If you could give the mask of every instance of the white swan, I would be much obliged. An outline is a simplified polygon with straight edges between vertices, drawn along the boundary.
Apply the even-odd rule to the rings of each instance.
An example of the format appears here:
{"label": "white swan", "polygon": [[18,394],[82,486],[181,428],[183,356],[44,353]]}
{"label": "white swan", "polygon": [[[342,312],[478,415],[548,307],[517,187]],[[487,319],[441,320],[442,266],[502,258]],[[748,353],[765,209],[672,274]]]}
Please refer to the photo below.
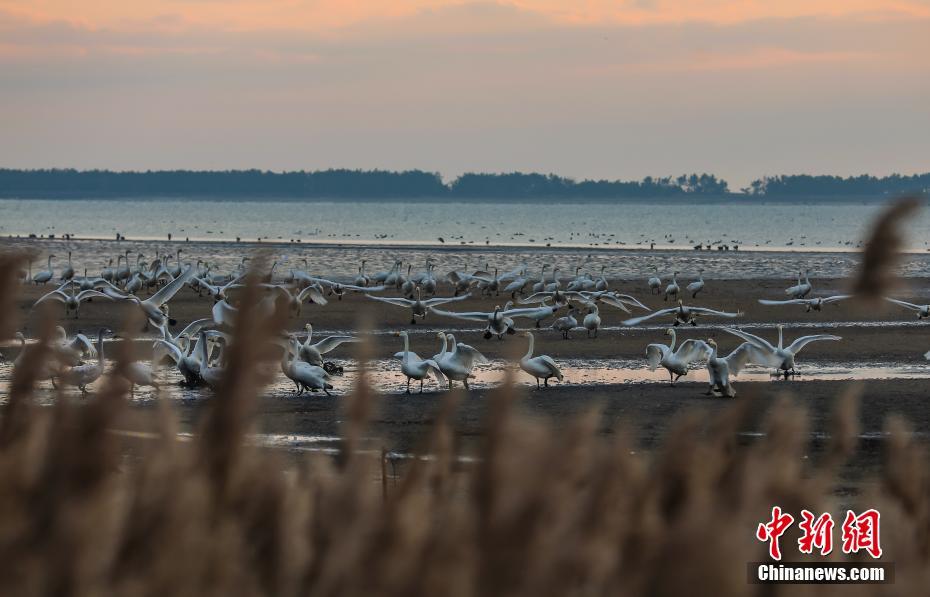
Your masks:
{"label": "white swan", "polygon": [[648,279],[648,285],[650,289],[651,294],[661,294],[662,280],[658,272],[658,267],[653,267],[654,271],[654,275]]}
{"label": "white swan", "polygon": [[307,335],[304,341],[300,346],[299,353],[300,359],[311,364],[321,366],[323,365],[323,355],[333,350],[337,347],[344,343],[355,342],[359,342],[358,338],[351,336],[337,335],[329,336],[312,345],[311,341],[313,334],[313,327],[310,323],[306,323],[305,328]]}
{"label": "white swan", "polygon": [[469,389],[468,378],[473,377],[472,370],[476,364],[487,363],[488,361],[481,353],[469,345],[457,342],[452,334],[446,334],[446,339],[452,348],[443,354],[437,364],[443,375],[447,378],[450,390],[454,381],[461,381],[466,389]]}
{"label": "white swan", "polygon": [[302,394],[307,390],[314,392],[321,389],[327,396],[331,396],[329,390],[334,388],[330,381],[330,375],[321,367],[304,362],[298,358],[299,344],[294,338],[290,340],[282,357],[281,366],[283,372],[296,386],[298,394]]}
{"label": "white swan", "polygon": [[406,331],[400,332],[395,332],[395,336],[402,337],[404,342],[404,349],[401,355],[401,370],[407,379],[406,393],[410,394],[410,382],[412,378],[420,382],[420,393],[423,394],[423,381],[432,374],[439,384],[443,384],[445,379],[436,361],[429,359],[424,360],[414,353],[409,350],[409,338]]}
{"label": "white swan", "polygon": [[726,397],[735,397],[736,393],[730,381],[730,375],[738,375],[747,364],[752,361],[758,349],[752,344],[748,342],[743,343],[725,357],[718,356],[718,345],[713,339],[708,339],[706,343],[708,347],[707,362],[707,368],[709,376],[709,388],[705,395],[712,395],[717,392]]}
{"label": "white swan", "polygon": [[535,378],[538,388],[540,379],[544,381],[544,386],[548,387],[548,379],[553,377],[557,378],[559,382],[563,382],[563,375],[560,369],[552,358],[547,355],[543,355],[533,356],[535,339],[533,333],[528,331],[523,333],[528,339],[528,348],[526,353],[521,359],[519,364],[521,369],[530,375]]}
{"label": "white swan", "polygon": [[347,291],[351,291],[363,293],[371,293],[384,291],[387,287],[383,285],[375,286],[352,284],[345,284],[322,278],[313,277],[309,278],[312,282],[329,287],[328,295],[336,295],[338,300],[342,300],[343,296]]}
{"label": "white swan", "polygon": [[96,381],[103,374],[104,368],[104,356],[103,335],[111,330],[102,327],[98,332],[97,343],[97,363],[83,364],[72,367],[62,372],[60,380],[63,384],[78,387],[82,394],[87,394],[86,386]]}
{"label": "white swan", "polygon": [[495,335],[501,340],[505,334],[515,334],[513,318],[528,318],[538,321],[555,313],[559,309],[555,307],[525,308],[512,308],[512,302],[508,302],[503,309],[497,304],[492,312],[452,312],[434,308],[430,309],[438,315],[469,321],[474,321],[486,324],[483,338],[488,339]]}
{"label": "white swan", "polygon": [[560,317],[554,321],[551,327],[555,330],[561,332],[563,339],[569,339],[572,330],[578,327],[578,322],[574,315],[578,311],[574,305],[570,305],[568,312],[565,316]]}
{"label": "white swan", "polygon": [[199,353],[199,376],[201,380],[212,389],[217,389],[222,383],[224,376],[224,371],[222,367],[215,367],[210,364],[206,337],[207,331],[201,330],[198,335],[197,350]]}
{"label": "white swan", "polygon": [[886,297],[885,300],[916,312],[918,320],[926,318],[930,318],[930,304],[926,305],[919,305],[896,299]]}
{"label": "white swan", "polygon": [[805,271],[803,283],[801,280],[801,271],[798,272],[798,283],[794,286],[790,287],[785,290],[785,293],[789,296],[796,299],[804,298],[812,291],[812,285],[808,277],[810,269]]}
{"label": "white swan", "polygon": [[[57,388],[55,380],[59,373],[58,370],[59,361],[53,358],[43,358],[40,363],[33,363],[38,366],[32,369],[30,377],[38,381],[50,381],[53,387]],[[20,341],[20,350],[13,362],[13,366],[14,370],[24,362],[28,350],[25,336],[20,332],[16,332],[15,338]],[[77,365],[80,361],[73,363]],[[53,343],[52,348],[56,348]],[[66,362],[64,358],[62,361]]]}
{"label": "white swan", "polygon": [[107,266],[101,271],[100,277],[108,282],[113,282],[115,277],[115,272],[112,267],[113,265],[113,258],[109,258]]}
{"label": "white swan", "polygon": [[149,322],[157,326],[167,321],[172,326],[176,324],[175,320],[168,317],[166,303],[172,299],[175,295],[194,275],[194,269],[189,265],[184,272],[146,300],[142,300],[133,295],[120,294],[105,288],[103,292],[112,298],[132,302],[139,307]]}
{"label": "white swan", "polygon": [[676,279],[679,272],[675,271],[672,276],[670,283],[666,286],[664,294],[663,301],[667,301],[671,296],[673,300],[678,298],[678,296],[680,289]]}
{"label": "white swan", "polygon": [[200,380],[200,351],[195,350],[198,340],[189,341],[183,346],[159,339],[154,341],[154,348],[156,355],[161,354],[169,356],[175,364],[176,368],[183,378],[182,386],[193,387],[199,384]]}
{"label": "white swan", "polygon": [[777,327],[778,335],[778,345],[774,346],[759,336],[734,328],[721,328],[726,332],[741,338],[746,341],[751,343],[759,350],[753,354],[753,362],[760,365],[775,368],[777,373],[782,371],[786,380],[790,374],[796,374],[795,365],[795,357],[807,344],[817,341],[840,341],[841,337],[828,334],[819,334],[800,337],[787,347],[783,347],[783,327],[780,323]]}
{"label": "white swan", "polygon": [[685,306],[680,299],[678,307],[668,308],[653,312],[645,316],[629,319],[621,323],[626,326],[634,326],[648,320],[666,315],[674,315],[673,325],[677,326],[682,324],[696,326],[698,316],[710,316],[730,318],[742,317],[743,313],[739,312],[733,313],[720,311],[712,309],[692,306]]}
{"label": "white swan", "polygon": [[696,298],[698,294],[704,289],[705,283],[703,278],[703,274],[704,270],[700,268],[699,273],[698,280],[690,283],[686,288],[687,292],[691,294],[692,299]]}
{"label": "white swan", "polygon": [[[103,299],[112,300],[111,296],[99,291],[93,289],[81,291],[75,294],[74,281],[68,281],[55,290],[48,293],[37,300],[33,308],[46,301],[54,301],[64,305],[66,309],[66,314],[73,311],[75,319],[79,318],[79,311],[81,303],[98,297]],[[65,292],[65,286],[70,286],[70,293]]]}
{"label": "white swan", "polygon": [[595,280],[595,291],[604,291],[608,290],[609,284],[604,272],[607,266],[603,265],[601,267],[600,274]]}
{"label": "white swan", "polygon": [[532,289],[533,293],[544,292],[546,285],[546,273],[545,273],[549,266],[548,264],[544,264],[541,269],[540,277],[539,281],[533,284]]}
{"label": "white swan", "polygon": [[72,252],[68,250],[68,261],[66,266],[64,266],[59,275],[59,280],[63,282],[71,280],[74,276],[75,272],[72,263]]}
{"label": "white swan", "polygon": [[650,371],[655,371],[660,365],[669,372],[671,387],[681,377],[688,373],[690,364],[694,361],[699,359],[706,354],[706,345],[701,341],[690,339],[683,342],[676,351],[675,347],[677,336],[674,328],[668,328],[664,334],[671,336],[671,343],[667,345],[657,343],[649,344],[646,348],[646,358]]}
{"label": "white swan", "polygon": [[32,281],[36,284],[45,284],[50,281],[53,277],[53,271],[51,263],[55,256],[56,255],[49,255],[47,262],[47,269],[38,272],[32,276]]}
{"label": "white swan", "polygon": [[375,296],[368,294],[364,294],[367,298],[392,305],[411,309],[411,324],[416,324],[416,317],[424,318],[430,308],[440,305],[467,299],[469,295],[465,295],[454,297],[422,299],[420,289],[417,287],[416,292],[417,299],[413,300],[402,298],[394,298]]}
{"label": "white swan", "polygon": [[366,260],[362,260],[360,266],[358,270],[358,274],[354,281],[354,285],[360,287],[367,287],[371,283],[371,279],[366,275],[365,270]]}
{"label": "white swan", "polygon": [[153,367],[150,365],[136,360],[126,364],[122,369],[118,368],[115,371],[119,373],[121,377],[130,384],[130,395],[134,397],[134,390],[136,386],[146,386],[155,388],[157,390],[159,386]]}
{"label": "white swan", "polygon": [[599,328],[601,324],[601,319],[599,315],[599,310],[597,304],[592,302],[593,303],[587,303],[588,312],[583,319],[582,324],[585,329],[589,338],[591,337],[591,332],[593,332],[596,339],[597,337]]}
{"label": "white swan", "polygon": [[852,295],[834,295],[836,296],[801,299],[773,300],[759,299],[758,302],[763,305],[770,306],[793,305],[791,304],[804,305],[806,308],[806,312],[815,311],[821,311],[824,305],[835,303],[852,297]]}

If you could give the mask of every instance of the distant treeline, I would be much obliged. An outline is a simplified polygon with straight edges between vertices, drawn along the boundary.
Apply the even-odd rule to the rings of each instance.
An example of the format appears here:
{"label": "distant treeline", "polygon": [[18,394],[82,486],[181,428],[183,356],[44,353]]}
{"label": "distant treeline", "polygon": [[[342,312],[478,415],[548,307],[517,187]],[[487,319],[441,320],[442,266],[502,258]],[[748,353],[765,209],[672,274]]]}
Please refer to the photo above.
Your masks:
{"label": "distant treeline", "polygon": [[[190,197],[369,198],[480,198],[497,199],[572,198],[718,197],[733,196],[727,182],[710,174],[694,174],[675,177],[647,177],[640,181],[598,180],[576,180],[551,174],[523,173],[486,174],[466,173],[447,184],[439,174],[417,170],[401,171],[331,169],[320,171],[275,172],[254,170],[212,171],[165,171],[119,172],[103,170],[46,169],[38,170],[0,169],[0,196],[10,198]],[[855,196],[878,197],[905,192],[927,192],[930,188],[929,174],[909,176],[894,175],[881,178],[869,176],[848,177],[795,175],[768,177],[753,181],[741,194],[766,197]]]}

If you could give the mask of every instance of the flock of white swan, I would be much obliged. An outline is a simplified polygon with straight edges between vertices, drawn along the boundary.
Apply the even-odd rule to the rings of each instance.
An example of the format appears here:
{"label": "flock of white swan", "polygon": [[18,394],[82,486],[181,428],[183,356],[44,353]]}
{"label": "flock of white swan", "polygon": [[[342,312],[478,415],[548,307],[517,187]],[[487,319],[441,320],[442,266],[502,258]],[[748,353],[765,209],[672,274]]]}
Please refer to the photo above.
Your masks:
{"label": "flock of white swan", "polygon": [[[777,326],[777,344],[734,327],[719,328],[743,341],[730,354],[721,355],[714,340],[688,339],[678,344],[675,328],[709,318],[734,319],[743,314],[684,304],[685,293],[693,300],[706,288],[702,272],[682,290],[675,271],[665,283],[657,267],[645,286],[672,306],[653,311],[634,297],[611,290],[603,268],[596,275],[576,267],[573,277],[560,277],[560,269],[543,266],[536,278],[523,266],[504,272],[488,266],[476,272],[452,271],[440,277],[431,258],[420,273],[398,261],[384,271],[368,274],[364,260],[347,283],[309,274],[307,265],[276,275],[276,262],[260,279],[264,294],[256,309],[264,316],[284,307],[297,315],[305,304],[326,305],[330,297],[352,292],[409,312],[411,325],[429,315],[479,323],[486,339],[518,334],[517,321],[529,324],[518,333],[527,339],[527,351],[518,364],[538,385],[548,386],[551,379],[564,380],[558,362],[548,355],[534,355],[534,330],[551,317],[550,327],[568,340],[573,331],[583,330],[587,337],[597,337],[601,322],[599,306],[608,306],[632,315],[633,308],[646,313],[622,321],[625,327],[649,321],[668,321],[669,344],[651,343],[644,352],[649,369],[665,368],[672,384],[703,360],[709,375],[708,395],[735,396],[731,378],[749,364],[770,368],[786,378],[795,372],[795,357],[811,342],[841,340],[839,336],[827,334],[805,335],[785,346],[782,325]],[[66,316],[79,317],[82,304],[90,300],[121,301],[137,307],[147,326],[157,330],[151,363],[134,362],[120,370],[131,386],[158,386],[156,369],[163,362],[174,366],[186,386],[204,385],[215,388],[223,377],[224,352],[237,308],[235,298],[250,265],[246,256],[232,272],[219,273],[206,261],[184,262],[181,248],[174,253],[159,254],[149,263],[143,254],[127,250],[96,274],[77,275],[69,251],[67,264],[55,271],[51,254],[43,271],[22,273],[23,284],[47,285],[50,281],[58,286],[37,300],[36,305],[52,302],[63,305]],[[294,383],[295,392],[331,390],[338,367],[323,357],[343,343],[360,341],[358,336],[334,335],[315,341],[311,324],[299,332],[282,331],[275,341],[281,349],[280,371]],[[424,381],[433,377],[440,388],[460,381],[467,389],[475,368],[490,361],[475,348],[457,340],[452,333],[438,332],[439,352],[426,358],[410,350],[408,331],[397,331],[404,349],[396,354],[409,393],[412,382],[418,382],[422,394]],[[60,326],[52,345],[60,358],[44,364],[38,379],[80,388],[82,393],[105,372],[104,338],[111,330],[101,327],[94,340],[80,333],[70,338]],[[169,303],[184,286],[214,301],[210,317],[192,321],[175,334]],[[797,283],[785,289],[786,299],[758,301],[764,305],[796,304],[815,311],[851,296],[811,297],[813,286],[807,274],[798,273]],[[453,311],[455,304],[477,293],[486,296],[510,296],[510,301],[489,311]],[[889,302],[916,311],[918,318],[930,317],[930,307],[889,298]],[[19,365],[27,351],[21,350],[13,366]],[[26,338],[19,332],[17,337],[25,350]]]}

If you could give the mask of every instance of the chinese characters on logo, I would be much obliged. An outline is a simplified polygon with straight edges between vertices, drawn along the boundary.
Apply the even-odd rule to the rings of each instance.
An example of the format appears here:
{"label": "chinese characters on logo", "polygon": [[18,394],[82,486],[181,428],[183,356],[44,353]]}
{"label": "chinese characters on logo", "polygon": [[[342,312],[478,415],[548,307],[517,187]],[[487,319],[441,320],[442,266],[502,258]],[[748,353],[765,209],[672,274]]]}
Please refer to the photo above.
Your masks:
{"label": "chinese characters on logo", "polygon": [[[866,551],[872,558],[880,558],[882,554],[880,543],[880,513],[874,509],[870,509],[858,515],[848,509],[841,528],[842,550],[846,555]],[[818,516],[805,509],[801,511],[801,519],[798,526],[802,534],[797,543],[799,551],[804,554],[812,554],[816,548],[821,555],[829,555],[833,550],[833,532],[835,524],[830,513],[824,513]],[[773,506],[771,513],[771,519],[758,525],[755,536],[759,541],[768,543],[769,555],[773,560],[781,560],[780,539],[796,520],[792,515],[783,511],[779,506]]]}

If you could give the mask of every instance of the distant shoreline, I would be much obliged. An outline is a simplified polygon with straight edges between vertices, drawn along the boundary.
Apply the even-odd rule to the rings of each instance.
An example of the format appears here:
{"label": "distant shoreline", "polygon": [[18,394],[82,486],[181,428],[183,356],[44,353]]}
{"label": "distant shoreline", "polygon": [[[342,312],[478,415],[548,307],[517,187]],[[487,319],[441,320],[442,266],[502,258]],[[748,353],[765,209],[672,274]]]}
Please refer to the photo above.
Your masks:
{"label": "distant shoreline", "polygon": [[672,204],[697,205],[731,203],[743,205],[785,204],[804,203],[833,204],[878,204],[891,200],[892,196],[855,195],[845,196],[822,195],[818,196],[762,196],[733,193],[728,195],[693,195],[614,197],[605,198],[580,196],[552,197],[455,197],[445,196],[423,197],[312,197],[267,195],[263,196],[213,195],[87,195],[6,195],[0,189],[0,201],[76,201],[181,202],[188,201],[246,203],[293,203],[316,204],[377,203],[451,204],[465,202],[477,204],[551,204],[555,205],[594,204]]}

